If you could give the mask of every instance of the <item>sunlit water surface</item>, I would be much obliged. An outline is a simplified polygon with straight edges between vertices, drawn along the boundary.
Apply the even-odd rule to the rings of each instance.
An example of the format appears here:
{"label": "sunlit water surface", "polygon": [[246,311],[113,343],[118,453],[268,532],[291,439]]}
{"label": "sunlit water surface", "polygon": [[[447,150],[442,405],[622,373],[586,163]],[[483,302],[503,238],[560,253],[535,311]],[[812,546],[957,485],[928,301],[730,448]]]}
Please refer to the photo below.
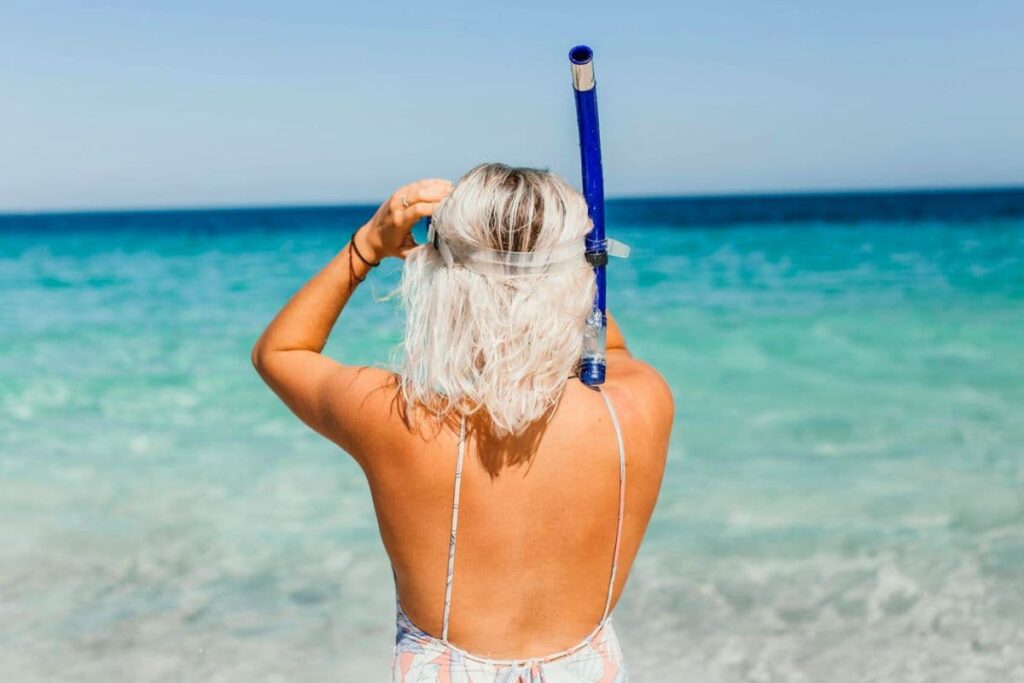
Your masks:
{"label": "sunlit water surface", "polygon": [[[1024,679],[1024,219],[997,215],[832,215],[823,208],[795,220],[711,214],[695,219],[679,204],[621,206],[612,211],[611,233],[634,246],[632,258],[612,263],[610,301],[633,351],[661,369],[676,392],[677,416],[662,498],[615,618],[634,681],[1007,681]],[[361,472],[346,455],[302,426],[263,386],[248,363],[251,344],[278,307],[341,246],[366,209],[0,218],[0,664],[0,679],[12,681],[350,681],[386,679],[394,633],[392,582]],[[401,319],[395,304],[374,302],[398,282],[394,263],[361,288],[342,318],[346,334],[326,350],[345,361],[384,364],[399,338]]]}

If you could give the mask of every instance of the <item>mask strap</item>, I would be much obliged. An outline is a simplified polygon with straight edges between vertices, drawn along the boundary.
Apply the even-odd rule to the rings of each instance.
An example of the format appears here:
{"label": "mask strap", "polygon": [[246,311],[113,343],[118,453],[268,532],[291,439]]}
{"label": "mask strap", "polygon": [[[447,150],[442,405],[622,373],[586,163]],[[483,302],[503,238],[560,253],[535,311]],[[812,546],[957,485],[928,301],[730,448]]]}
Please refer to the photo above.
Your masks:
{"label": "mask strap", "polygon": [[[583,241],[543,250],[527,252],[517,252],[459,245],[453,247],[449,242],[441,237],[431,221],[428,225],[427,241],[436,249],[447,267],[458,265],[477,273],[501,276],[541,276],[573,271],[585,262],[585,246]],[[608,255],[620,258],[627,258],[631,250],[628,245],[613,239],[607,239],[606,246]]]}

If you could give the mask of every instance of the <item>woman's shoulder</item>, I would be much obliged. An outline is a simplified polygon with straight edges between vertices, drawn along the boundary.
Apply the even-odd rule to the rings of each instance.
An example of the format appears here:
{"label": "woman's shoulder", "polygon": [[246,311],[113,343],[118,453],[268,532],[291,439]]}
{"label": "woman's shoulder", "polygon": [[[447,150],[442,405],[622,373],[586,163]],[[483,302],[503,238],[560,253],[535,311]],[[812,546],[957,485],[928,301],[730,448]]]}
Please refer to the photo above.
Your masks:
{"label": "woman's shoulder", "polygon": [[[600,449],[614,459],[616,441],[605,401],[610,405],[622,437],[628,473],[627,504],[635,520],[646,520],[657,499],[668,458],[670,440],[674,416],[674,403],[671,390],[661,374],[649,364],[623,355],[618,358],[609,358],[605,383],[597,391],[575,380],[567,389],[567,400],[563,402],[561,426],[575,436],[569,437],[576,446],[586,445],[588,450]],[[610,477],[615,470],[605,468]]]}
{"label": "woman's shoulder", "polygon": [[674,419],[674,400],[671,389],[661,374],[652,365],[626,355],[613,353],[609,355],[605,382],[598,391],[577,381],[570,382],[560,412],[564,416],[561,424],[570,431],[585,430],[592,433],[595,416],[600,421],[606,411],[604,404],[606,398],[619,423],[630,459],[635,460],[639,457],[653,465],[664,462]]}
{"label": "woman's shoulder", "polygon": [[619,398],[619,402],[627,404],[629,408],[646,416],[657,426],[667,430],[671,428],[675,410],[673,393],[671,387],[659,371],[653,366],[622,351],[609,353],[607,364],[607,374],[605,390],[610,391],[612,399]]}

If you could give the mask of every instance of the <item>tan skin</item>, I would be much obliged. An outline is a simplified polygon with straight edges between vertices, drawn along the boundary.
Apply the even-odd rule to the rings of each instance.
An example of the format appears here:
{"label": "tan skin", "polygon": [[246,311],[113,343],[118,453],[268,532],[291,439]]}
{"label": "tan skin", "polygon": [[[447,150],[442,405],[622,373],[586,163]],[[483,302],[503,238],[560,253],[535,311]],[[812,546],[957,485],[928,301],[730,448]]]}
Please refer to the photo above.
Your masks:
{"label": "tan skin", "polygon": [[[538,425],[525,438],[501,440],[498,449],[479,423],[470,427],[463,474],[449,641],[470,652],[496,658],[526,658],[558,651],[581,641],[598,623],[603,613],[613,551],[618,499],[618,458],[613,428],[599,393],[570,378],[547,426]],[[406,415],[397,400],[395,375],[382,369],[342,364],[320,353],[354,288],[371,270],[346,246],[282,308],[254,346],[251,358],[260,375],[302,421],[352,455],[362,468],[369,483],[382,538],[395,571],[402,604],[411,620],[428,633],[440,638],[458,435],[458,424],[426,430],[409,426],[429,422],[428,414]],[[614,405],[622,427],[627,457],[626,513],[613,604],[618,600],[647,527],[661,485],[674,411],[672,394],[662,377],[650,366],[632,357],[614,320],[609,315],[606,394]],[[355,235],[356,247],[366,259],[403,258],[417,247],[410,230],[453,189],[448,180],[427,179],[400,188]]]}

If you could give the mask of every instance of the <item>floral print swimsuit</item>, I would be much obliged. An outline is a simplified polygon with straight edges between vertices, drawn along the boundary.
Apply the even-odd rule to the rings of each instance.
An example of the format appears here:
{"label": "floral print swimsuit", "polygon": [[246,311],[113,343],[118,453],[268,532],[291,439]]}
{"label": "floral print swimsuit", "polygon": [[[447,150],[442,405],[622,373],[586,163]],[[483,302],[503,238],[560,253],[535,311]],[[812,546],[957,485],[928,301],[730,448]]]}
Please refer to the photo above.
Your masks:
{"label": "floral print swimsuit", "polygon": [[624,512],[625,490],[625,451],[619,422],[607,395],[601,392],[617,437],[620,485],[617,524],[612,566],[603,617],[591,633],[580,643],[563,651],[540,657],[516,660],[497,660],[476,656],[447,642],[465,441],[465,418],[461,424],[457,462],[441,638],[431,636],[411,622],[398,601],[397,614],[397,633],[392,672],[392,683],[572,683],[626,683],[628,678],[618,640],[611,621],[610,609],[618,561]]}

